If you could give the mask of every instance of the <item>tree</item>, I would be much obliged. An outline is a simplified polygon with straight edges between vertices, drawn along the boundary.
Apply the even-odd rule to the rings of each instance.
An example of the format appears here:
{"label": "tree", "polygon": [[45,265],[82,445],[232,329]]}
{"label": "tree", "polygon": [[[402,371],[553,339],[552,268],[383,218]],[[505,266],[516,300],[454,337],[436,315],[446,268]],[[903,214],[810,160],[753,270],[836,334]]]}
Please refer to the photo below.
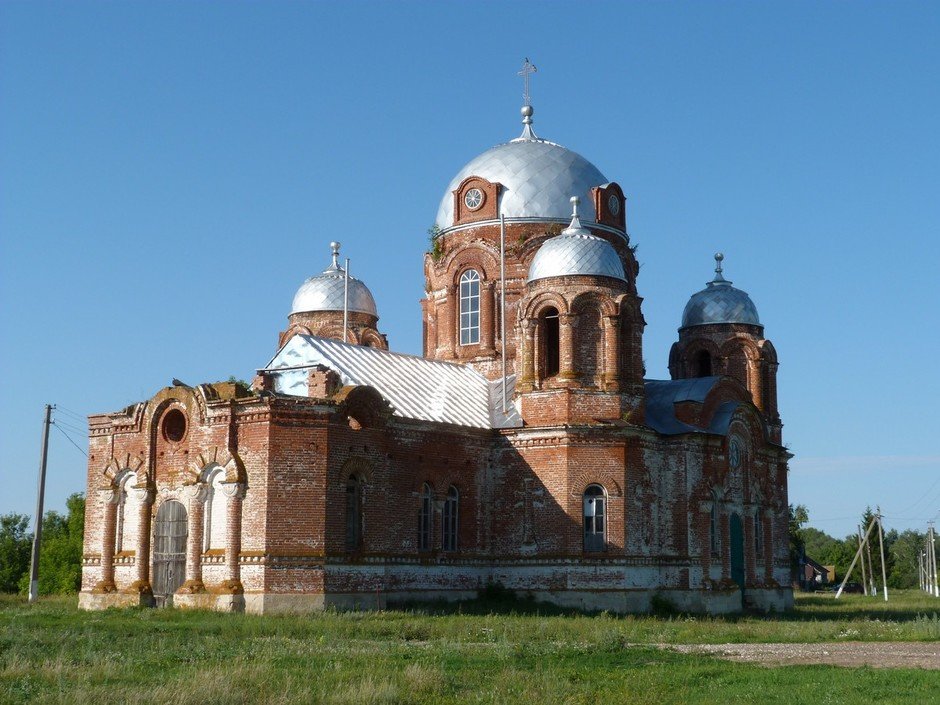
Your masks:
{"label": "tree", "polygon": [[7,593],[17,592],[20,581],[29,572],[32,538],[32,534],[28,531],[29,519],[26,515],[12,513],[0,516],[0,592]]}
{"label": "tree", "polygon": [[[65,516],[53,511],[47,512],[43,519],[42,538],[39,567],[39,594],[71,594],[79,591],[81,580],[81,558],[82,554],[85,505],[85,497],[77,492],[66,499],[67,512]],[[29,576],[27,572],[20,580],[20,591],[24,593],[28,592]]]}
{"label": "tree", "polygon": [[891,570],[888,576],[888,586],[894,588],[903,589],[919,587],[919,556],[923,548],[926,534],[911,530],[906,530],[901,533],[893,532],[896,536],[891,546],[891,552],[893,563]]}
{"label": "tree", "polygon": [[803,505],[791,505],[789,507],[789,521],[788,526],[790,553],[791,574],[795,576],[799,571],[800,561],[805,552],[805,539],[802,526],[807,523],[809,519],[807,508]]}

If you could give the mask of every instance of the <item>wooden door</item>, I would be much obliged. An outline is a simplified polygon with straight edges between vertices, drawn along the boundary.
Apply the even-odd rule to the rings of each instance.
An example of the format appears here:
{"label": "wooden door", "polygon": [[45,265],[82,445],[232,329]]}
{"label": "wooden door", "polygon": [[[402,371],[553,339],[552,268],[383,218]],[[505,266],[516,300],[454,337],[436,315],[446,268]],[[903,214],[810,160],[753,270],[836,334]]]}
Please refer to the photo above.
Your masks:
{"label": "wooden door", "polygon": [[153,578],[152,585],[156,607],[172,606],[173,594],[183,584],[185,577],[186,548],[188,532],[187,511],[181,502],[170,500],[161,505],[157,513],[154,531],[153,550]]}

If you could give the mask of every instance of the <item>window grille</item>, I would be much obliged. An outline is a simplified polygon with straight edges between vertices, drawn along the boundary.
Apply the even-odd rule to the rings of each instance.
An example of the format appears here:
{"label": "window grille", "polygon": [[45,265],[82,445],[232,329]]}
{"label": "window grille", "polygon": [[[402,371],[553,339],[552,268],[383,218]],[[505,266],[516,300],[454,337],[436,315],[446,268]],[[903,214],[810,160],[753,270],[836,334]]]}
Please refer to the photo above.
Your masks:
{"label": "window grille", "polygon": [[467,270],[460,276],[460,345],[478,344],[480,340],[480,277],[478,272],[474,270]]}
{"label": "window grille", "polygon": [[585,490],[583,497],[584,545],[585,552],[602,552],[606,550],[606,495],[602,486],[592,485]]}

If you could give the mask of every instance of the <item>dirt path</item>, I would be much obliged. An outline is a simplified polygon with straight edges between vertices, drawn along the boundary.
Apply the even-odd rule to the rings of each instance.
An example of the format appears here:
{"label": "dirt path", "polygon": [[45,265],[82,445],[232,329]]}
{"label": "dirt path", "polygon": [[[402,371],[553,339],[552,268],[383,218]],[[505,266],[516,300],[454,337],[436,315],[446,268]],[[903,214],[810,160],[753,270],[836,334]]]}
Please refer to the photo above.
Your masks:
{"label": "dirt path", "polygon": [[909,668],[940,669],[940,642],[840,642],[836,643],[779,643],[757,644],[689,645],[661,645],[662,647],[684,653],[695,653],[708,654],[734,661],[758,663],[769,666],[817,664],[851,667],[868,666],[882,668]]}

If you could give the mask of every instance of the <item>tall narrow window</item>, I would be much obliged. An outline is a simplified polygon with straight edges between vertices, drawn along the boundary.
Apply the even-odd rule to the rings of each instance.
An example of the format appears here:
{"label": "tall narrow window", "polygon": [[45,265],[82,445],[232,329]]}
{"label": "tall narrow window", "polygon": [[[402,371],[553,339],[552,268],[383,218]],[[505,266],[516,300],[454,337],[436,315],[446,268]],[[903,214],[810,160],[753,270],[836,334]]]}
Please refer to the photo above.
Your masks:
{"label": "tall narrow window", "polygon": [[223,491],[222,485],[225,479],[224,472],[220,467],[212,472],[207,480],[208,490],[205,502],[204,517],[204,547],[206,551],[224,549],[225,545],[227,530],[228,498]]}
{"label": "tall narrow window", "polygon": [[141,496],[140,491],[135,489],[137,479],[135,473],[127,473],[120,482],[115,531],[115,552],[118,553],[136,550]]}
{"label": "tall narrow window", "polygon": [[583,497],[584,545],[585,552],[603,552],[606,548],[606,499],[604,489],[598,485],[590,485],[585,491]]}
{"label": "tall narrow window", "polygon": [[422,487],[420,498],[418,529],[418,551],[427,551],[431,549],[431,544],[433,508],[432,503],[433,499],[431,487],[426,482]]}
{"label": "tall narrow window", "polygon": [[355,475],[351,475],[347,481],[346,490],[346,550],[355,551],[361,547],[362,535],[362,500],[361,483]]}
{"label": "tall narrow window", "polygon": [[442,537],[442,549],[445,551],[456,551],[458,548],[458,527],[459,493],[455,486],[450,486],[448,491],[443,510],[442,522],[443,526]]}
{"label": "tall narrow window", "polygon": [[543,351],[544,357],[544,377],[550,377],[558,374],[560,365],[560,342],[559,315],[557,309],[549,307],[542,314]]}
{"label": "tall narrow window", "polygon": [[712,363],[711,356],[707,350],[700,350],[695,357],[695,377],[707,377],[712,375]]}
{"label": "tall narrow window", "polygon": [[713,557],[719,556],[720,552],[719,530],[718,511],[718,498],[716,493],[712,498],[712,505],[710,515],[710,552]]}
{"label": "tall narrow window", "polygon": [[758,561],[763,560],[763,547],[764,543],[763,538],[763,522],[760,508],[758,507],[755,513],[754,520],[754,540],[755,556]]}
{"label": "tall narrow window", "polygon": [[478,272],[474,270],[467,270],[460,276],[460,345],[478,344],[480,340],[480,277]]}

